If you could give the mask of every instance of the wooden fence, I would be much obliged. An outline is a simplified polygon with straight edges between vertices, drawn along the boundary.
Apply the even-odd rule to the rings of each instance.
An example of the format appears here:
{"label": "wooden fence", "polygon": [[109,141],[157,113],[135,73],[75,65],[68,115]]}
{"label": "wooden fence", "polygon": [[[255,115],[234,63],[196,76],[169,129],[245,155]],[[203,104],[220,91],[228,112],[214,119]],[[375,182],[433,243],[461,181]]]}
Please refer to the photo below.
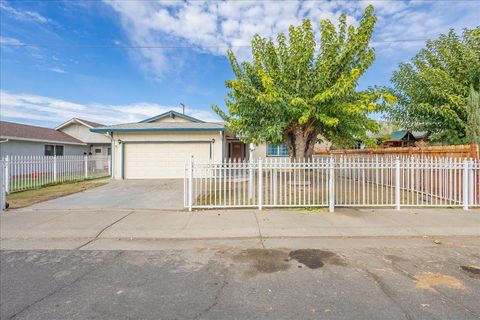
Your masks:
{"label": "wooden fence", "polygon": [[436,157],[449,158],[468,158],[479,159],[479,146],[475,144],[469,145],[434,146],[422,147],[395,147],[371,149],[372,148],[364,149],[353,149],[333,150],[319,149],[315,150],[315,155],[318,156],[339,156],[358,155],[362,156],[375,155],[388,155],[409,156],[411,155],[438,158]]}

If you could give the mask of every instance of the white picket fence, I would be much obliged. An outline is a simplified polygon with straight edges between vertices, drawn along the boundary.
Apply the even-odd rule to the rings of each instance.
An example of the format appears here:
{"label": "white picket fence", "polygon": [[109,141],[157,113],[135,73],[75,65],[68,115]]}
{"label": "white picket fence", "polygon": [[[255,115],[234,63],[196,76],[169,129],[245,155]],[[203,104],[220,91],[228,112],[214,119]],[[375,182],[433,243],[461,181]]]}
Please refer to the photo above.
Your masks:
{"label": "white picket fence", "polygon": [[110,156],[94,156],[72,155],[70,156],[8,156],[3,159],[4,167],[3,171],[6,193],[33,189],[51,184],[72,181],[78,181],[111,175],[111,165]]}
{"label": "white picket fence", "polygon": [[480,162],[470,159],[432,158],[406,157],[402,158],[384,157],[346,157],[336,158],[330,157],[299,161],[294,161],[287,159],[269,159],[245,162],[229,161],[222,163],[196,163],[193,158],[186,166],[184,184],[184,204],[186,208],[227,208],[256,207],[260,210],[264,207],[328,207],[331,212],[336,207],[413,207],[462,207],[466,209],[480,205]]}

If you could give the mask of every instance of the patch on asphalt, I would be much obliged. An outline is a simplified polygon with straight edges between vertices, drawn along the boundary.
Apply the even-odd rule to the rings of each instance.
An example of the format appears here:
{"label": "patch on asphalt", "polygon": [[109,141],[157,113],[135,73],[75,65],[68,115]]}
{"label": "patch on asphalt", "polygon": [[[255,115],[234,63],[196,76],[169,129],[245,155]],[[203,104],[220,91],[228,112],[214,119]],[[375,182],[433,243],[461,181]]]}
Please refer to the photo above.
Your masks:
{"label": "patch on asphalt", "polygon": [[454,277],[446,275],[440,273],[426,272],[422,273],[422,274],[415,276],[416,286],[423,289],[433,289],[434,287],[441,286],[456,289],[465,289],[464,285],[461,281]]}
{"label": "patch on asphalt", "polygon": [[244,262],[248,262],[251,267],[248,273],[252,275],[259,273],[272,273],[287,270],[290,266],[288,262],[288,254],[284,251],[280,250],[268,249],[247,249],[242,251],[238,254],[233,257],[233,261]]}
{"label": "patch on asphalt", "polygon": [[346,266],[346,263],[344,259],[338,255],[332,252],[316,249],[300,249],[289,252],[289,258],[295,260],[311,269],[315,269],[323,267],[325,263],[341,266]]}
{"label": "patch on asphalt", "polygon": [[249,263],[250,268],[247,272],[247,275],[253,276],[259,273],[271,273],[285,271],[291,267],[291,261],[294,260],[300,264],[296,266],[301,268],[303,265],[311,269],[317,269],[322,267],[326,264],[341,266],[346,266],[346,262],[344,258],[332,252],[315,249],[304,249],[294,250],[289,252],[284,250],[270,249],[247,249],[242,251],[233,257],[233,260],[237,262],[244,262]]}
{"label": "patch on asphalt", "polygon": [[469,265],[471,266],[460,266],[461,269],[470,277],[476,279],[480,279],[480,267]]}

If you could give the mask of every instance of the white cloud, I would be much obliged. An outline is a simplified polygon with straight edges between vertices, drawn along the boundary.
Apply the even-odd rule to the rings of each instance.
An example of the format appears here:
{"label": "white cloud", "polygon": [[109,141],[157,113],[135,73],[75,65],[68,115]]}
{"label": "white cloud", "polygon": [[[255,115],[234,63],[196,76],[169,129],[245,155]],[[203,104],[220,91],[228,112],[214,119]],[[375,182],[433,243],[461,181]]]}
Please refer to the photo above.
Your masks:
{"label": "white cloud", "polygon": [[[142,102],[123,105],[113,105],[93,103],[89,104],[81,104],[54,98],[37,95],[14,93],[2,90],[0,93],[0,107],[2,119],[8,118],[23,122],[38,121],[44,121],[47,123],[61,123],[71,118],[76,117],[101,123],[108,124],[113,124],[135,122],[163,113],[170,110],[181,112],[181,107]],[[219,119],[213,112],[187,107],[186,114],[205,121],[219,121]]]}
{"label": "white cloud", "polygon": [[51,20],[47,18],[36,12],[27,10],[20,10],[9,6],[6,2],[2,1],[0,3],[0,7],[4,12],[8,13],[13,16],[17,19],[27,21],[32,21],[42,23],[46,23],[51,21]]}
{"label": "white cloud", "polygon": [[[127,1],[103,0],[118,13],[124,28],[132,44],[140,46],[156,46],[183,45],[192,46],[195,50],[223,56],[229,47],[249,45],[252,37],[257,33],[265,37],[274,37],[281,32],[286,32],[291,24],[298,25],[303,18],[311,18],[317,31],[320,19],[336,20],[342,12],[347,14],[349,23],[357,24],[365,7],[369,4],[375,5],[378,21],[374,46],[381,50],[393,50],[397,53],[411,52],[422,46],[424,42],[390,42],[395,40],[432,38],[451,28],[471,27],[478,23],[479,2],[475,1],[443,2],[397,1],[228,1]],[[158,76],[173,68],[169,51],[162,49],[141,49],[140,60]],[[249,58],[250,48],[232,48],[241,59]]]}
{"label": "white cloud", "polygon": [[11,37],[8,37],[0,36],[0,44],[3,45],[20,45],[24,44],[19,40]]}
{"label": "white cloud", "polygon": [[47,70],[57,73],[63,74],[67,73],[66,71],[61,68],[58,67],[54,67]]}

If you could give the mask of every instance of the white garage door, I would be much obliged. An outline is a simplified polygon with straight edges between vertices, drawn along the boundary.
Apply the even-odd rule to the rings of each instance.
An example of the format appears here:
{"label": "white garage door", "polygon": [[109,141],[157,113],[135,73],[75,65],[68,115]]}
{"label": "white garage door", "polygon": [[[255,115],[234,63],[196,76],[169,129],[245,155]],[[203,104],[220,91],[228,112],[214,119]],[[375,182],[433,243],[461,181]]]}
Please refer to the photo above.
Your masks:
{"label": "white garage door", "polygon": [[150,179],[173,178],[184,178],[184,173],[185,163],[193,156],[195,161],[206,162],[210,159],[210,143],[138,143],[130,144],[126,143],[124,146],[124,179]]}

